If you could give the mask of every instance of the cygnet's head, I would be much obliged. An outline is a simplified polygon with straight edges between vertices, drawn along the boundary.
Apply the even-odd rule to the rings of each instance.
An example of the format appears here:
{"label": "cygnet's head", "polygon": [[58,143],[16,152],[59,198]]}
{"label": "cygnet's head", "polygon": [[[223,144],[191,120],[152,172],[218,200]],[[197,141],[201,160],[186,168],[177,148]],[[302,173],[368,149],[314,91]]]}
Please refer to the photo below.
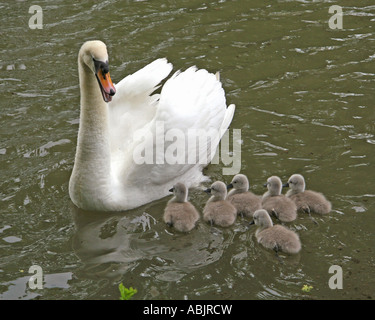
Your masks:
{"label": "cygnet's head", "polygon": [[233,188],[244,192],[248,191],[249,187],[249,183],[248,179],[245,175],[241,174],[238,174],[234,176],[230,184],[228,185],[227,186],[228,189]]}
{"label": "cygnet's head", "polygon": [[280,178],[276,176],[272,176],[267,179],[267,182],[265,186],[267,187],[269,192],[271,196],[276,196],[281,194],[282,188],[282,182]]}
{"label": "cygnet's head", "polygon": [[99,87],[105,102],[109,102],[112,100],[112,96],[115,94],[116,90],[114,86],[110,77],[109,70],[108,55],[106,45],[102,41],[96,40],[88,41],[83,44],[79,52],[79,60],[82,65],[88,67],[95,75],[98,82]]}
{"label": "cygnet's head", "polygon": [[209,189],[205,190],[208,193],[213,195],[216,199],[220,200],[224,200],[227,194],[227,185],[220,181],[217,181],[213,183]]}
{"label": "cygnet's head", "polygon": [[258,226],[261,227],[272,227],[273,225],[272,219],[270,217],[267,211],[263,209],[258,209],[260,210],[256,210],[253,216],[253,223]]}
{"label": "cygnet's head", "polygon": [[303,176],[299,174],[294,174],[288,179],[288,183],[284,185],[287,187],[288,187],[292,188],[290,189],[297,193],[302,192],[304,192],[305,188],[305,181]]}
{"label": "cygnet's head", "polygon": [[168,191],[173,192],[177,202],[185,202],[187,201],[188,191],[186,187],[183,183],[176,183],[173,187],[173,188]]}

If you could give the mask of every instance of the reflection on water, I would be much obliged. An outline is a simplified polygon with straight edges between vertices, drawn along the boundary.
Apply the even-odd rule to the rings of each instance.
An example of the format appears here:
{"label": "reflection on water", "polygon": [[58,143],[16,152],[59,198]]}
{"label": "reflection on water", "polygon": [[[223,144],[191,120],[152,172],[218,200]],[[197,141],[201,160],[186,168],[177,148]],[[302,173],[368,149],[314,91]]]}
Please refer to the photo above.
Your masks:
{"label": "reflection on water", "polygon": [[[29,2],[19,1],[0,4],[2,17],[0,73],[0,203],[0,299],[118,299],[118,282],[137,288],[136,299],[337,299],[373,299],[375,256],[373,247],[375,196],[373,190],[375,149],[374,74],[374,5],[372,0],[343,0],[344,20],[342,30],[330,30],[328,24],[330,2],[323,1],[221,1],[125,1],[111,0],[99,3],[43,0],[38,3],[43,9],[43,30],[32,30],[27,27]],[[281,264],[272,252],[255,243],[254,230],[246,226],[247,221],[239,219],[232,228],[212,230],[201,221],[196,229],[186,235],[177,233],[162,222],[162,214],[168,198],[122,214],[98,214],[79,211],[72,205],[68,195],[68,183],[73,164],[79,119],[79,95],[77,65],[77,53],[82,43],[90,39],[101,39],[108,44],[113,81],[117,82],[157,58],[167,57],[176,70],[195,65],[213,72],[220,71],[228,102],[237,105],[231,129],[241,129],[241,172],[248,175],[252,191],[261,195],[266,177],[276,174],[284,180],[297,171],[305,176],[308,188],[323,192],[333,204],[333,211],[327,217],[313,216],[318,224],[302,214],[288,226],[300,235],[303,250],[296,256],[281,255]],[[44,273],[44,289],[34,291],[29,288],[27,270],[34,264],[41,265]],[[335,264],[343,267],[344,290],[332,290],[328,288],[329,267]],[[222,167],[211,165],[206,170],[213,180],[230,181],[232,177],[222,175]],[[190,199],[199,210],[207,200],[206,195],[196,191],[190,193]],[[300,289],[305,285],[314,286],[309,294]]]}
{"label": "reflection on water", "polygon": [[89,213],[76,211],[74,218],[76,230],[73,239],[73,247],[74,251],[89,271],[92,276],[99,275],[106,278],[119,279],[128,270],[136,269],[138,264],[146,259],[150,265],[140,274],[144,277],[151,277],[164,281],[177,281],[194,270],[203,267],[219,260],[225,247],[225,241],[222,232],[210,232],[207,225],[199,225],[199,230],[186,234],[180,233],[175,231],[145,212],[139,216],[125,215],[115,215],[108,217],[104,216],[96,219],[90,219]]}

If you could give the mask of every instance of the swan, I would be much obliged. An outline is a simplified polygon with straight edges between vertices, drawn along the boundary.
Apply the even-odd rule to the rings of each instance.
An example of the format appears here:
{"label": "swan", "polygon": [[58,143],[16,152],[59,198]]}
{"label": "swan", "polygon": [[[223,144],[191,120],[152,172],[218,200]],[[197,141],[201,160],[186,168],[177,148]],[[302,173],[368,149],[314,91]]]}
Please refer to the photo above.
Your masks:
{"label": "swan", "polygon": [[229,201],[225,200],[227,193],[227,187],[222,181],[217,181],[212,184],[210,188],[209,188],[204,191],[212,195],[207,202],[203,210],[203,220],[210,223],[212,227],[213,223],[222,227],[226,227],[230,226],[235,222],[237,215],[237,210]]}
{"label": "swan", "polygon": [[310,190],[305,190],[305,181],[303,176],[299,174],[294,174],[289,178],[287,183],[282,186],[287,187],[291,187],[285,195],[289,198],[296,204],[298,210],[309,213],[312,212],[322,214],[326,214],[330,212],[332,208],[330,201],[328,201],[322,193]]}
{"label": "swan", "polygon": [[[225,94],[218,76],[192,66],[183,72],[178,71],[164,83],[160,93],[154,93],[161,81],[167,77],[172,70],[172,65],[164,58],[157,59],[136,72],[126,77],[116,84],[112,83],[109,71],[108,54],[106,46],[101,40],[86,41],[79,50],[78,63],[80,94],[80,118],[75,159],[69,183],[69,194],[72,201],[76,206],[84,210],[101,211],[123,211],[135,208],[168,195],[170,187],[179,181],[185,184],[187,188],[198,186],[201,182],[209,180],[202,173],[202,169],[211,161],[222,136],[231,123],[235,108],[233,104],[226,106]],[[182,139],[196,138],[194,130],[213,133],[211,143],[189,143],[180,153],[180,157],[173,163],[171,156],[167,159],[167,153],[174,155],[173,150],[182,145]],[[205,161],[198,159],[201,155],[206,156]],[[179,136],[181,142],[176,146],[176,140]],[[192,153],[196,155],[192,162],[190,157]]]}
{"label": "swan", "polygon": [[272,249],[276,251],[276,252],[281,251],[293,254],[298,253],[301,249],[301,243],[298,234],[291,230],[283,226],[279,225],[274,225],[267,211],[263,209],[255,211],[253,218],[255,219],[249,224],[254,224],[258,226],[255,235],[258,242],[268,249]]}
{"label": "swan", "polygon": [[264,209],[270,214],[274,214],[280,221],[285,222],[289,222],[294,221],[297,217],[297,208],[294,202],[290,199],[281,193],[282,187],[282,182],[280,178],[276,176],[272,176],[267,179],[266,187],[269,188],[267,192],[263,194],[262,201],[262,209]]}
{"label": "swan", "polygon": [[226,185],[228,189],[233,188],[227,195],[226,199],[233,204],[236,208],[238,214],[248,217],[252,218],[255,211],[262,208],[261,199],[262,198],[249,191],[249,182],[247,177],[243,174],[236,174],[233,178],[230,184]]}
{"label": "swan", "polygon": [[164,211],[163,220],[169,225],[175,227],[178,231],[183,232],[189,232],[194,228],[196,223],[199,219],[199,214],[194,205],[187,201],[188,191],[185,185],[181,183],[176,183],[169,191],[174,193],[174,197],[168,201],[167,205]]}

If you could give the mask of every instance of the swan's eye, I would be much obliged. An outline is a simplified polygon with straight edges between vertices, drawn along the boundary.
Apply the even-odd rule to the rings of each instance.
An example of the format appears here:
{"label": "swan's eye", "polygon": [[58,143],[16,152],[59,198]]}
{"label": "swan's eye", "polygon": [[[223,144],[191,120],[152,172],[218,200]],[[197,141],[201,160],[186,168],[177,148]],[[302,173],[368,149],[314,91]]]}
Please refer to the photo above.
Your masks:
{"label": "swan's eye", "polygon": [[105,74],[109,72],[109,68],[108,65],[104,64],[101,66],[101,67],[103,74],[104,77],[105,75]]}
{"label": "swan's eye", "polygon": [[101,70],[104,78],[105,78],[105,74],[109,72],[109,68],[107,60],[106,62],[105,62],[97,60],[93,58],[93,60],[95,68],[95,72],[98,73],[100,69]]}

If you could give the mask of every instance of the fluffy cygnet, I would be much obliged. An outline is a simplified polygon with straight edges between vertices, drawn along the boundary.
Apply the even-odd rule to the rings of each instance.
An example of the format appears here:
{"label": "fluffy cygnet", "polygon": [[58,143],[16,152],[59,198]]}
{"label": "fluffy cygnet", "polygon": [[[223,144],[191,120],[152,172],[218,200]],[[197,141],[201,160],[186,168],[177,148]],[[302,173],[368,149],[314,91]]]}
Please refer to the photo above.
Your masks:
{"label": "fluffy cygnet", "polygon": [[269,190],[262,196],[262,208],[266,210],[270,214],[274,214],[280,221],[285,222],[291,222],[297,218],[297,208],[294,202],[286,196],[281,194],[282,187],[282,183],[279,177],[275,176],[271,176],[267,181],[266,185]]}
{"label": "fluffy cygnet", "polygon": [[216,181],[210,186],[212,187],[204,191],[213,195],[210,198],[207,202],[203,210],[203,217],[204,221],[223,227],[227,227],[231,225],[235,222],[237,214],[237,210],[229,201],[225,200],[227,193],[227,187],[224,183],[220,181]]}
{"label": "fluffy cygnet", "polygon": [[265,247],[271,249],[275,250],[276,252],[281,251],[292,254],[298,253],[301,249],[301,243],[298,234],[281,225],[274,225],[267,211],[263,209],[255,211],[252,223],[258,226],[255,234],[257,241]]}
{"label": "fluffy cygnet", "polygon": [[331,203],[327,200],[323,194],[310,190],[305,190],[305,181],[303,176],[299,174],[293,174],[288,181],[284,186],[290,188],[286,194],[287,197],[294,201],[296,205],[298,210],[303,211],[308,213],[313,212],[323,214],[329,213],[332,208]]}
{"label": "fluffy cygnet", "polygon": [[191,203],[187,201],[188,191],[185,185],[181,183],[176,183],[170,191],[174,193],[174,197],[169,201],[164,211],[164,220],[168,225],[173,226],[177,230],[181,232],[186,232],[191,231],[194,227],[199,218],[199,214],[195,207]]}
{"label": "fluffy cygnet", "polygon": [[261,201],[261,197],[260,197],[249,191],[249,183],[248,178],[242,174],[238,174],[234,176],[231,182],[227,187],[228,189],[233,188],[228,194],[226,199],[234,205],[237,209],[237,213],[242,215],[248,217],[252,218],[255,211],[262,208]]}

